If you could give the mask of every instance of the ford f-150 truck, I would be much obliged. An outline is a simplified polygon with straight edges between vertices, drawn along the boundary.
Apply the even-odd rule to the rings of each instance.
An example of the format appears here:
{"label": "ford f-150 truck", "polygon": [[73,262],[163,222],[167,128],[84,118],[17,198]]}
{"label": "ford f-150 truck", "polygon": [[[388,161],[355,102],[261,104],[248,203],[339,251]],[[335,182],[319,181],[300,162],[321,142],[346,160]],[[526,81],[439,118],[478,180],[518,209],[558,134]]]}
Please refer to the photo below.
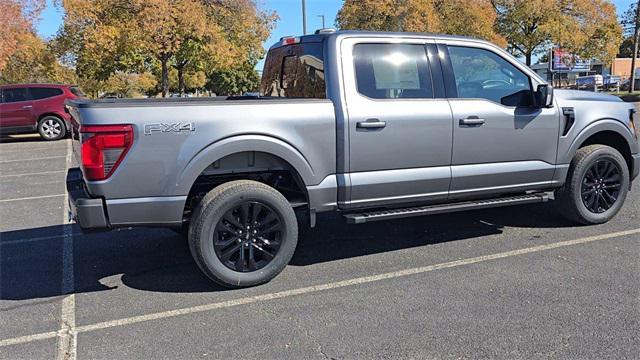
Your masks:
{"label": "ford f-150 truck", "polygon": [[193,258],[204,273],[215,282],[232,288],[265,283],[282,271],[296,250],[299,224],[315,225],[317,212],[341,212],[350,224],[404,217],[556,200],[564,216],[584,225],[607,222],[620,210],[640,167],[636,112],[632,105],[605,94],[554,89],[534,72],[496,45],[470,38],[421,34],[347,31],[319,31],[312,35],[284,38],[267,52],[259,97],[230,97],[174,99],[73,100],[66,104],[72,117],[74,150],[81,166],[68,171],[67,182],[72,215],[83,229],[106,229],[136,226],[160,226],[186,229]]}

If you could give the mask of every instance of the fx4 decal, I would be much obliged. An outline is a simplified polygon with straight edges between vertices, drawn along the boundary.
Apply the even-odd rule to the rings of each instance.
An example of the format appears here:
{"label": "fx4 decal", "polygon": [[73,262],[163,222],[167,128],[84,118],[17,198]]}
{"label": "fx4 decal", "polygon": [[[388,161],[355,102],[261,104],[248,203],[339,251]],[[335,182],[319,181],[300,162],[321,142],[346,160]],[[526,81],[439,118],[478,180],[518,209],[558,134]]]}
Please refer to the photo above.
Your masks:
{"label": "fx4 decal", "polygon": [[195,127],[194,123],[152,123],[144,125],[144,135],[151,135],[154,133],[184,133],[188,134],[191,132],[195,131]]}

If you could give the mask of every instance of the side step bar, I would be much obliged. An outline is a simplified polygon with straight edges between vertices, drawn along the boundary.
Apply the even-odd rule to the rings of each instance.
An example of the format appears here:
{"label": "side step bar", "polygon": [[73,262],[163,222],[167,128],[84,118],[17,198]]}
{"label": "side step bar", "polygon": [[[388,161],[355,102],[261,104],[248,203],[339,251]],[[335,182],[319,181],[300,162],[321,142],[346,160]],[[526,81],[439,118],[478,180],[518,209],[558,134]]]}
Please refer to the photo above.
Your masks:
{"label": "side step bar", "polygon": [[344,216],[349,224],[358,224],[375,221],[418,216],[447,213],[452,212],[471,210],[516,205],[526,204],[548,202],[550,193],[537,193],[518,196],[504,197],[490,199],[426,206],[398,209],[382,210],[356,214],[346,214]]}

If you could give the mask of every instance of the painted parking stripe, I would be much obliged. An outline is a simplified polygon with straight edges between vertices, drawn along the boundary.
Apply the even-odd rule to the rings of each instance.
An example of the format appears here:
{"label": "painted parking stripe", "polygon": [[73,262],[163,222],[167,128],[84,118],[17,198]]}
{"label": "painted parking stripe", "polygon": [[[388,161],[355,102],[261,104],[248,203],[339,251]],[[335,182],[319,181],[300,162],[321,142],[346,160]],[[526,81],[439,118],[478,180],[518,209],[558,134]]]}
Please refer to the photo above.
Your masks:
{"label": "painted parking stripe", "polygon": [[53,171],[36,172],[32,173],[23,173],[4,175],[0,175],[0,178],[18,177],[27,176],[32,176],[45,175],[59,173],[63,173],[67,171],[65,170],[55,170]]}
{"label": "painted parking stripe", "polygon": [[0,203],[5,202],[11,202],[29,200],[42,199],[46,198],[61,197],[65,196],[65,194],[56,194],[54,195],[47,195],[30,197],[16,198],[4,199],[0,200]]}
{"label": "painted parking stripe", "polygon": [[57,159],[66,158],[66,156],[53,156],[49,157],[44,157],[32,158],[22,159],[10,160],[6,160],[0,161],[0,163],[9,163],[14,162],[31,161],[41,160],[52,159]]}
{"label": "painted parking stripe", "polygon": [[0,246],[27,243],[40,241],[47,240],[52,240],[61,239],[65,236],[62,234],[58,235],[55,235],[38,237],[28,238],[19,239],[3,241],[0,241]]}
{"label": "painted parking stripe", "polygon": [[[75,360],[77,357],[77,338],[75,316],[74,261],[73,243],[74,238],[72,229],[68,215],[69,211],[68,194],[69,193],[65,192],[63,217],[62,221],[63,225],[62,266],[61,294],[65,295],[62,299],[61,304],[60,327],[57,333],[56,360]],[[71,164],[71,142],[68,142],[66,161],[67,169]]]}
{"label": "painted parking stripe", "polygon": [[[640,228],[631,230],[587,237],[504,252],[443,263],[362,277],[335,282],[272,293],[185,308],[142,315],[85,325],[76,327],[76,333],[81,333],[134,324],[155,320],[171,318],[186,315],[279,299],[364,284],[425,273],[437,270],[445,269],[528,254],[582,244],[640,234]],[[4,340],[0,340],[0,347],[19,344],[56,337],[57,332],[48,332],[38,334],[23,336]]]}

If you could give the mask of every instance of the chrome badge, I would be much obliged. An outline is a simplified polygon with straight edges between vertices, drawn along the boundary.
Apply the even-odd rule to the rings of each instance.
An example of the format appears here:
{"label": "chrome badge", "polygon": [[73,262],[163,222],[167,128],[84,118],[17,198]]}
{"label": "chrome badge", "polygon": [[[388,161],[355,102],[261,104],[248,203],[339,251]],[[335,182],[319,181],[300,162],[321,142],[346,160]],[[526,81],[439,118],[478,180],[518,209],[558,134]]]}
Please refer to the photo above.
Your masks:
{"label": "chrome badge", "polygon": [[144,135],[151,135],[155,133],[179,133],[188,134],[195,131],[195,125],[192,121],[191,123],[152,123],[144,125]]}

